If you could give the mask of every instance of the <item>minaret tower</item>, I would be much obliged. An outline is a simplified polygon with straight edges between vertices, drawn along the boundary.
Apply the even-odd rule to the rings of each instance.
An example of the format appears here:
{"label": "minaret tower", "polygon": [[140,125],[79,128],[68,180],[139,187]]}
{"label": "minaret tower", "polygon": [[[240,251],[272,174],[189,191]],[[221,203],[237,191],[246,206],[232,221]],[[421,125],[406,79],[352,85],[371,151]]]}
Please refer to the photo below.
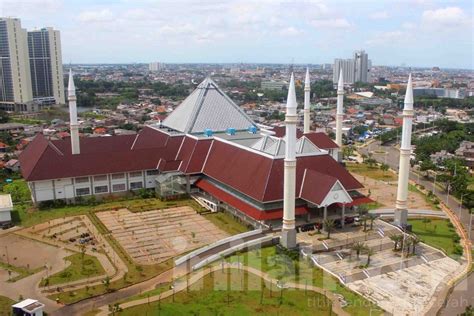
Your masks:
{"label": "minaret tower", "polygon": [[311,126],[310,117],[310,81],[309,68],[307,68],[305,80],[304,93],[304,132],[305,134],[310,132],[310,124]]}
{"label": "minaret tower", "polygon": [[403,116],[402,137],[400,149],[398,184],[395,215],[394,217],[396,225],[404,227],[407,225],[407,206],[408,184],[410,168],[411,141],[412,127],[412,122],[414,114],[413,105],[413,96],[412,79],[410,73],[404,102]]}
{"label": "minaret tower", "polygon": [[343,113],[343,98],[344,92],[343,75],[342,68],[339,75],[339,77],[337,91],[337,103],[336,124],[336,143],[340,148],[341,150],[342,146],[342,123],[344,114]]}
{"label": "minaret tower", "polygon": [[295,212],[295,201],[296,179],[296,139],[297,111],[294,77],[292,72],[288,93],[286,109],[285,125],[286,125],[284,171],[284,194],[283,217],[283,223],[281,241],[282,246],[288,249],[296,248]]}
{"label": "minaret tower", "polygon": [[69,73],[68,92],[68,97],[70,117],[70,124],[71,142],[72,154],[74,155],[80,153],[80,146],[79,137],[78,124],[77,115],[76,100],[75,87],[71,68]]}

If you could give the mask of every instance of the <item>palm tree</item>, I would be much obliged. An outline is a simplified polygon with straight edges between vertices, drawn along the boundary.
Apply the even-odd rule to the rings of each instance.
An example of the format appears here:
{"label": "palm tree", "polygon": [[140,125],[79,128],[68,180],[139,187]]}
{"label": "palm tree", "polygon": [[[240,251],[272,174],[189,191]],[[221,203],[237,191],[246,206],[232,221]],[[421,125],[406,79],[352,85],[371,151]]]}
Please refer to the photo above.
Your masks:
{"label": "palm tree", "polygon": [[412,254],[415,255],[416,251],[416,246],[422,241],[415,235],[413,235],[411,239],[412,249]]}
{"label": "palm tree", "polygon": [[366,205],[365,204],[361,204],[363,205],[358,206],[357,212],[358,210],[359,219],[363,221],[364,223],[364,231],[366,231],[367,225],[367,218],[366,214],[368,213],[368,209]]}
{"label": "palm tree", "polygon": [[358,261],[359,259],[360,253],[366,248],[365,244],[361,242],[357,242],[353,244],[351,248],[353,250],[356,252],[356,257]]}
{"label": "palm tree", "polygon": [[370,264],[371,256],[376,252],[373,249],[368,247],[367,249],[366,247],[367,261],[367,266],[371,265]]}
{"label": "palm tree", "polygon": [[370,230],[374,229],[373,228],[373,224],[374,220],[378,217],[374,214],[368,214],[368,218],[370,221]]}
{"label": "palm tree", "polygon": [[330,234],[332,230],[335,226],[335,224],[334,220],[330,219],[326,219],[325,221],[324,219],[324,229],[326,230],[327,234],[327,239],[330,239]]}
{"label": "palm tree", "polygon": [[397,251],[398,249],[399,244],[402,240],[403,237],[400,235],[392,235],[391,237],[390,235],[390,239],[394,242],[394,251]]}

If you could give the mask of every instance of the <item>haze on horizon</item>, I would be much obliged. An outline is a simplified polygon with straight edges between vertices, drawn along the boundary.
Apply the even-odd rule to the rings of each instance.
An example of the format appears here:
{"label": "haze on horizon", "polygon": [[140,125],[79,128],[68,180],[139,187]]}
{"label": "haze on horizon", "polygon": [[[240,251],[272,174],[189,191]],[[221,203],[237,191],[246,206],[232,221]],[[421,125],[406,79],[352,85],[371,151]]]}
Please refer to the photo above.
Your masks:
{"label": "haze on horizon", "polygon": [[426,0],[346,1],[312,0],[290,1],[264,0],[257,1],[243,0],[176,0],[155,1],[151,0],[82,0],[0,0],[0,15],[21,18],[23,28],[31,29],[50,26],[61,31],[61,37],[64,63],[125,63],[158,61],[172,63],[284,63],[307,64],[332,63],[335,58],[350,58],[354,50],[365,49],[374,65],[396,65],[474,69],[473,31],[473,3],[468,0]]}

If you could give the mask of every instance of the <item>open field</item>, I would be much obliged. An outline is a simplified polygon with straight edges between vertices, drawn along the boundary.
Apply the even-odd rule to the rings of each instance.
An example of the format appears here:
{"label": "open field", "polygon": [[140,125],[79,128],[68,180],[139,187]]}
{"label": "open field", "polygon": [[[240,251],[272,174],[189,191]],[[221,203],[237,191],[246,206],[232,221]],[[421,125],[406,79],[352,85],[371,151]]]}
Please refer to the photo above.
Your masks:
{"label": "open field", "polygon": [[396,175],[390,171],[385,171],[381,170],[378,166],[371,167],[364,163],[347,163],[346,166],[348,171],[377,180],[390,181],[396,181],[397,179]]}
{"label": "open field", "polygon": [[105,272],[97,258],[86,254],[81,254],[77,253],[63,259],[71,263],[67,268],[62,271],[52,275],[45,279],[40,283],[40,286],[49,286],[61,284],[101,275],[105,275]]}
{"label": "open field", "polygon": [[232,216],[227,213],[223,212],[218,212],[216,213],[210,213],[203,215],[206,219],[213,223],[216,226],[230,235],[240,234],[249,230],[247,226],[241,223],[236,221]]}
{"label": "open field", "polygon": [[175,294],[173,303],[173,297],[166,298],[159,303],[155,302],[123,310],[117,315],[199,315],[256,315],[333,315],[330,311],[331,307],[324,295],[309,291],[289,289],[281,290],[274,286],[270,291],[270,286],[257,276],[248,273],[225,269],[217,271],[204,277],[203,281],[191,285],[189,292],[183,291]]}
{"label": "open field", "polygon": [[173,208],[136,213],[132,213],[126,209],[122,209],[115,211],[100,212],[96,214],[97,216],[134,261],[143,264],[149,264],[162,262],[179,255],[190,250],[201,247],[228,236],[227,234],[219,229],[204,217],[196,213],[192,208],[185,206],[186,207]]}
{"label": "open field", "polygon": [[408,221],[412,226],[412,231],[425,243],[442,250],[449,256],[453,256],[457,257],[461,254],[456,254],[456,249],[460,249],[462,255],[462,246],[461,248],[455,229],[450,224],[449,220],[443,219],[409,219]]}
{"label": "open field", "polygon": [[0,237],[0,257],[2,262],[15,266],[33,270],[42,268],[46,265],[50,266],[51,263],[59,260],[68,255],[68,252],[50,245],[13,234],[11,234]]}

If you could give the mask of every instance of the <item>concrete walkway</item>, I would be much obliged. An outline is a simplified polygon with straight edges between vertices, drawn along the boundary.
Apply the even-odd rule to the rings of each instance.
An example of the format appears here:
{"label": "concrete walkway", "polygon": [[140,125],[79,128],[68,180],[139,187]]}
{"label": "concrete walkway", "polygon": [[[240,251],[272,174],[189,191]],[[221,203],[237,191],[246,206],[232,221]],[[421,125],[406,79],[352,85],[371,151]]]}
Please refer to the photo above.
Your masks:
{"label": "concrete walkway", "polygon": [[[157,295],[120,304],[120,308],[124,309],[157,301],[164,299],[184,290],[210,273],[214,271],[218,271],[222,269],[222,264],[208,268],[202,269],[200,270],[189,278],[189,282],[181,282],[177,284],[174,290],[169,290],[158,295]],[[330,291],[318,287],[296,283],[284,283],[287,288],[301,289],[302,290],[306,289],[326,296],[332,301],[332,311],[338,315],[349,316],[350,314],[344,311],[338,298]],[[226,263],[223,268],[241,269],[257,276],[269,283],[272,283],[276,287],[278,280],[271,277],[266,273],[248,266],[237,265]],[[99,307],[100,312],[96,316],[105,316],[109,314],[108,305]]]}
{"label": "concrete walkway", "polygon": [[[408,209],[408,216],[425,216],[429,217],[430,216],[444,218],[448,218],[448,217],[444,212],[440,211],[432,210],[412,209]],[[369,213],[378,215],[383,216],[393,216],[394,212],[394,209],[393,209],[383,208],[385,209],[380,209],[370,210]]]}

